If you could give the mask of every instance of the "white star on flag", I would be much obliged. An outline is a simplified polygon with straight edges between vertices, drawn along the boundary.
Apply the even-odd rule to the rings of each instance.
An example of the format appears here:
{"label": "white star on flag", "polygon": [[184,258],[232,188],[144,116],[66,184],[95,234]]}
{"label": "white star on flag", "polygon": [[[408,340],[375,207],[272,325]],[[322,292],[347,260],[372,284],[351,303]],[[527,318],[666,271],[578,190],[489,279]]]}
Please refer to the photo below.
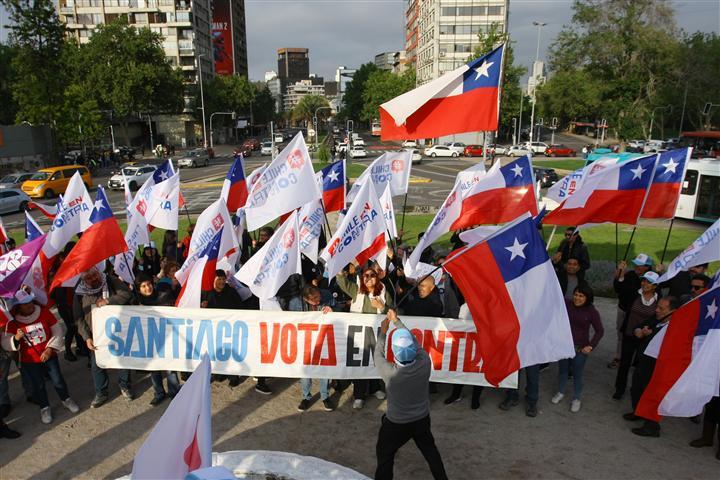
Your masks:
{"label": "white star on flag", "polygon": [[714,299],[713,298],[713,302],[707,307],[708,311],[705,318],[710,318],[714,320],[717,312],[719,308],[716,304],[716,300]]}
{"label": "white star on flag", "polygon": [[632,180],[637,179],[641,179],[642,175],[647,169],[643,169],[641,165],[639,163],[636,169],[632,169],[629,171],[633,172],[633,176]]}
{"label": "white star on flag", "polygon": [[510,170],[514,172],[516,178],[522,175],[522,166],[521,168],[519,164],[517,164]]}
{"label": "white star on flag", "polygon": [[510,261],[511,261],[518,256],[523,257],[521,258],[526,258],[524,254],[524,249],[529,243],[519,243],[518,239],[515,237],[513,245],[504,248],[510,252],[511,252],[511,256]]}
{"label": "white star on flag", "polygon": [[100,199],[99,199],[94,202],[94,209],[98,212],[100,212],[104,207],[104,202]]}
{"label": "white star on flag", "polygon": [[337,182],[338,180],[338,174],[335,170],[331,170],[329,174],[328,172],[328,178],[329,178],[331,182]]}
{"label": "white star on flag", "polygon": [[495,62],[491,62],[483,61],[483,64],[475,69],[476,75],[475,80],[477,80],[482,76],[488,77],[489,79],[489,74],[488,70],[494,63]]}
{"label": "white star on flag", "polygon": [[167,172],[164,170],[162,170],[160,174],[161,181],[169,178]]}
{"label": "white star on flag", "polygon": [[673,162],[675,161],[671,158],[669,162],[663,164],[663,167],[665,167],[665,172],[663,173],[667,173],[671,172],[674,174],[676,173],[676,169],[679,164],[680,163]]}

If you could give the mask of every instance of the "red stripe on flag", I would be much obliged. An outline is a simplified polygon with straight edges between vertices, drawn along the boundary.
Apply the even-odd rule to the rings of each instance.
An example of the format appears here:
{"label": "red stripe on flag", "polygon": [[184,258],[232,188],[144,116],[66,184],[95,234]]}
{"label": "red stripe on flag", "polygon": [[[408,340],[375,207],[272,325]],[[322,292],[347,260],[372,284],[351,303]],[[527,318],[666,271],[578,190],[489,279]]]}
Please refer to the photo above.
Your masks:
{"label": "red stripe on flag", "polygon": [[465,198],[462,202],[462,208],[459,218],[451,225],[451,231],[480,224],[491,224],[508,222],[529,211],[533,216],[537,215],[537,206],[533,186],[518,188],[503,188],[487,190]]}
{"label": "red stripe on flag", "polygon": [[215,273],[217,269],[217,258],[208,259],[204,267],[202,275],[201,288],[202,291],[211,291],[214,287]]}
{"label": "red stripe on flag", "polygon": [[356,256],[356,260],[359,265],[363,265],[371,258],[379,252],[386,247],[385,232],[376,237],[375,239],[369,247],[362,251]]}
{"label": "red stripe on flag", "polygon": [[227,202],[227,207],[230,213],[235,213],[237,209],[245,206],[248,196],[248,191],[245,179],[243,179],[233,184],[230,185]]}
{"label": "red stripe on flag", "polygon": [[397,126],[393,118],[384,109],[380,107],[381,127],[381,140],[398,140],[412,138],[431,138],[455,133],[497,130],[498,122],[498,89],[491,87],[474,89],[464,94],[440,98],[431,99],[409,117],[403,125]]}
{"label": "red stripe on flag", "polygon": [[200,453],[197,436],[197,429],[193,436],[192,442],[187,447],[183,454],[183,459],[184,463],[188,466],[188,471],[191,472],[198,469],[202,463],[201,451]]}
{"label": "red stripe on flag", "polygon": [[674,217],[678,199],[680,192],[680,183],[652,183],[649,193],[640,218],[670,219]]}
{"label": "red stripe on flag", "polygon": [[[457,259],[445,264],[444,269],[448,271],[460,289],[468,305],[478,333],[478,342],[482,363],[481,371],[489,382],[496,386],[509,375],[520,369],[520,362],[517,350],[517,346],[520,334],[520,324],[511,299],[507,291],[504,280],[490,249],[487,243],[481,243]],[[449,259],[466,249],[459,249],[448,255]]]}
{"label": "red stripe on flag", "polygon": [[345,198],[345,187],[343,186],[338,188],[330,190],[323,191],[323,202],[326,213],[343,210],[345,208],[344,204]]}
{"label": "red stripe on flag", "polygon": [[552,225],[580,225],[590,223],[603,223],[607,222],[616,223],[635,224],[645,196],[645,190],[597,190],[591,194],[583,207],[567,209],[563,208],[564,202],[559,207],[547,214],[543,220],[543,224]]}
{"label": "red stripe on flag", "polygon": [[658,414],[658,407],[668,392],[688,367],[692,359],[692,350],[695,334],[700,316],[700,302],[696,300],[687,304],[673,314],[662,342],[652,377],[641,398],[636,408],[636,415],[657,422],[662,418]]}

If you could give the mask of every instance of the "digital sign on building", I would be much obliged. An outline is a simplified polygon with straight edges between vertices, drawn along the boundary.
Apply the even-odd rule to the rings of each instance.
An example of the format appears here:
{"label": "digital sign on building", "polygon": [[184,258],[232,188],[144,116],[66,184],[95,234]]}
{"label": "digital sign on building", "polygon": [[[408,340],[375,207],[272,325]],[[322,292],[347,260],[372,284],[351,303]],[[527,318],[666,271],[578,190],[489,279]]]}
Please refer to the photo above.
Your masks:
{"label": "digital sign on building", "polygon": [[213,7],[212,36],[213,48],[213,52],[216,74],[221,75],[230,75],[234,74],[234,62],[232,32],[232,16],[230,0],[213,0]]}

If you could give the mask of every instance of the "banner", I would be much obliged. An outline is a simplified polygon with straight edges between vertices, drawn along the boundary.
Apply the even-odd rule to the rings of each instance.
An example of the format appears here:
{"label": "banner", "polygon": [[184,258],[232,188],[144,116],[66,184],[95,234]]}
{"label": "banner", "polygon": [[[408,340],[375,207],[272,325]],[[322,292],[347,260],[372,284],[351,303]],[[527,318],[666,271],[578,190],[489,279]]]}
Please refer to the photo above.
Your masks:
{"label": "banner", "polygon": [[219,75],[232,75],[235,73],[234,68],[233,45],[232,34],[232,21],[230,0],[213,0],[212,5],[212,33],[213,55],[216,73]]}
{"label": "banner", "polygon": [[[95,353],[100,368],[125,368],[141,370],[193,371],[200,363],[202,354],[207,352],[212,362],[213,373],[262,377],[358,379],[379,378],[373,364],[373,352],[383,315],[368,314],[235,310],[132,306],[107,306],[93,309],[93,338],[98,349]],[[400,319],[410,328],[433,360],[431,381],[490,386],[480,371],[482,363],[477,353],[479,340],[474,323],[464,320],[405,316]],[[502,387],[517,388],[516,372],[501,383]]]}

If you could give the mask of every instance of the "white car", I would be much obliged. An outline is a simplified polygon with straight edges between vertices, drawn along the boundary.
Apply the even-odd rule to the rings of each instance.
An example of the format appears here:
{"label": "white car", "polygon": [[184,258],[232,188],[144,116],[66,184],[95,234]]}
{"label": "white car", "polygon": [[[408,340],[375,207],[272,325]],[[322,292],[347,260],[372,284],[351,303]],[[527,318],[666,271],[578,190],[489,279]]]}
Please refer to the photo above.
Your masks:
{"label": "white car", "polygon": [[645,144],[643,149],[644,153],[655,153],[659,152],[666,151],[666,143],[661,140],[649,139]]}
{"label": "white car", "polygon": [[449,146],[445,145],[435,145],[425,149],[423,154],[432,158],[439,157],[458,157],[459,153],[455,150],[452,150]]}
{"label": "white car", "polygon": [[466,146],[467,145],[461,142],[451,142],[444,144],[447,146],[452,150],[458,153],[458,155],[462,155],[464,152]]}
{"label": "white car", "polygon": [[414,140],[407,140],[402,143],[402,148],[405,149],[413,149],[417,148],[417,142]]}
{"label": "white car", "polygon": [[29,196],[21,190],[13,188],[5,188],[0,191],[0,213],[22,212],[28,209],[28,204],[31,200]]}
{"label": "white car", "polygon": [[349,153],[350,156],[354,158],[362,158],[367,157],[367,153],[364,147],[365,146],[354,145],[351,149]]}
{"label": "white car", "polygon": [[412,152],[411,161],[414,164],[420,164],[422,159],[422,157],[418,149],[406,148],[405,151],[409,151]]}
{"label": "white car", "polygon": [[261,152],[260,152],[262,156],[268,156],[273,154],[273,146],[272,142],[263,142],[261,145]]}
{"label": "white car", "polygon": [[356,146],[365,146],[365,143],[363,139],[359,137],[355,138],[353,138],[353,145]]}
{"label": "white car", "polygon": [[125,167],[120,171],[122,172],[111,176],[107,183],[108,190],[123,190],[125,186],[125,179],[127,179],[130,190],[134,191],[140,188],[144,183],[155,171],[157,167],[150,165],[138,165]]}
{"label": "white car", "polygon": [[530,150],[533,154],[544,154],[545,150],[549,145],[543,142],[526,142],[524,145],[525,148]]}
{"label": "white car", "polygon": [[509,148],[510,147],[496,144],[489,144],[488,146],[488,150],[494,154],[494,155],[499,156],[507,155],[507,152]]}
{"label": "white car", "polygon": [[194,168],[202,166],[207,167],[209,164],[209,158],[208,154],[205,150],[201,149],[195,149],[188,152],[177,161],[177,165],[181,168],[186,167]]}
{"label": "white car", "polygon": [[513,145],[507,150],[506,155],[512,157],[519,157],[531,154],[532,153],[526,145]]}

